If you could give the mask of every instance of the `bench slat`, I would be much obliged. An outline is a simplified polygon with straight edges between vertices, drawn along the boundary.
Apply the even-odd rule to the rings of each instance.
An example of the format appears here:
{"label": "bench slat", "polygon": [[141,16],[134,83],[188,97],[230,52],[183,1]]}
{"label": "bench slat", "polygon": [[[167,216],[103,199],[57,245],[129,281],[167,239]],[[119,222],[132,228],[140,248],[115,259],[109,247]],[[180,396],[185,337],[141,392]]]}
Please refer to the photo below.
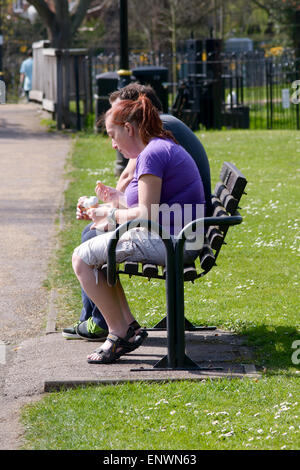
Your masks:
{"label": "bench slat", "polygon": [[199,256],[201,268],[205,271],[209,271],[215,264],[215,257],[213,252],[211,248],[208,244],[205,244],[202,249]]}
{"label": "bench slat", "polygon": [[191,281],[193,282],[198,276],[197,270],[195,264],[193,263],[192,265],[184,266],[184,281]]}
{"label": "bench slat", "polygon": [[212,199],[213,217],[218,217],[227,216],[228,214],[225,209],[219,198],[213,196]]}
{"label": "bench slat", "polygon": [[246,179],[242,173],[231,163],[227,162],[224,162],[220,175],[220,180],[226,187],[231,195],[239,201],[241,197],[244,192],[245,187],[247,183]]}
{"label": "bench slat", "polygon": [[209,227],[207,232],[206,235],[208,239],[210,245],[213,250],[220,250],[221,247],[224,241],[224,237],[222,233],[217,227],[213,226]]}
{"label": "bench slat", "polygon": [[145,277],[148,277],[149,279],[158,277],[158,266],[153,264],[148,263],[144,263],[146,264],[143,264],[142,271]]}
{"label": "bench slat", "polygon": [[127,274],[132,275],[136,275],[139,271],[139,264],[136,262],[125,261],[124,264],[124,272]]}
{"label": "bench slat", "polygon": [[238,206],[238,200],[232,196],[224,184],[220,182],[219,181],[216,185],[215,190],[215,196],[220,199],[221,203],[224,207],[226,211],[232,215],[233,214],[234,214]]}

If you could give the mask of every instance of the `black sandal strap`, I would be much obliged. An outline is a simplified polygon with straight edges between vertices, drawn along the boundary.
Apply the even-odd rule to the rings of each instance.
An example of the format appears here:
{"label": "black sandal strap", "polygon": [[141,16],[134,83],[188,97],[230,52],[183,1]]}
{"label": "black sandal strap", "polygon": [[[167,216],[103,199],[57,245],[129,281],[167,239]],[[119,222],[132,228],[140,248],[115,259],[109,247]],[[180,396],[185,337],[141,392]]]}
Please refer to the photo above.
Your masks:
{"label": "black sandal strap", "polygon": [[142,328],[141,327],[139,323],[135,320],[129,324],[129,327],[133,328],[135,330]]}
{"label": "black sandal strap", "polygon": [[[100,364],[109,364],[115,362],[120,356],[117,350],[120,346],[120,342],[124,340],[115,335],[109,333],[107,337],[108,341],[110,341],[111,345],[111,347],[107,350],[103,350],[102,347],[95,351],[101,359],[97,360],[88,359],[87,363]],[[127,340],[126,343],[127,345]]]}

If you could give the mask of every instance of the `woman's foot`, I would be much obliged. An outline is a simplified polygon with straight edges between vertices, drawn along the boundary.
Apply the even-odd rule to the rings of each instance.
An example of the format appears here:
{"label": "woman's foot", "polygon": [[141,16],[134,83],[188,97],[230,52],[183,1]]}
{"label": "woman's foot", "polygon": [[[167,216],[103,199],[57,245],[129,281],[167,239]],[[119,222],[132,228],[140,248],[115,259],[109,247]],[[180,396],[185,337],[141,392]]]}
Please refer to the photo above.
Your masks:
{"label": "woman's foot", "polygon": [[[129,326],[125,339],[120,338],[123,342],[122,347],[119,347],[117,351],[118,357],[125,354],[133,351],[141,345],[148,335],[146,331],[141,329],[141,327],[135,319]],[[110,348],[111,350],[112,344],[111,339],[107,339],[103,345],[87,357],[89,363],[101,363],[103,354],[105,355]]]}
{"label": "woman's foot", "polygon": [[92,354],[88,356],[88,363],[97,364],[109,364],[114,362],[122,356],[131,350],[131,345],[135,339],[135,334],[133,329],[129,328],[126,337],[122,338],[116,335],[109,333],[106,340],[103,345]]}

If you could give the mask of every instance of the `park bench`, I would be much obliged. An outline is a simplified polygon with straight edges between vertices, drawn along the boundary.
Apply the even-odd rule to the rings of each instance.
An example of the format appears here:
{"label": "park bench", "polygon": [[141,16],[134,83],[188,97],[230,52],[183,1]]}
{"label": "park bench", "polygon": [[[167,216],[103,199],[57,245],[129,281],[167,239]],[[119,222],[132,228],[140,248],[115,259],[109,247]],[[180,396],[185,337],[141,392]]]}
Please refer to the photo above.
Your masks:
{"label": "park bench", "polygon": [[[185,354],[185,330],[211,329],[216,327],[195,327],[184,317],[184,282],[192,282],[204,276],[216,265],[216,261],[222,247],[225,243],[225,238],[230,226],[242,223],[242,218],[238,211],[240,201],[247,183],[246,179],[243,175],[232,163],[224,162],[220,175],[220,180],[216,185],[212,199],[212,216],[193,221],[184,227],[174,244],[169,237],[162,237],[166,250],[166,262],[164,267],[154,265],[150,261],[144,264],[133,262],[126,262],[120,265],[116,265],[116,246],[119,238],[130,226],[130,222],[123,224],[117,228],[109,242],[108,251],[108,263],[102,267],[110,286],[115,285],[118,275],[141,276],[150,279],[161,279],[165,281],[166,287],[167,315],[153,329],[160,329],[165,328],[167,332],[167,354],[153,366],[153,370],[180,370],[199,369],[200,367]],[[191,230],[195,231],[200,224],[205,227],[204,245],[199,251],[199,262],[185,265],[183,259],[184,244]],[[147,228],[155,231],[161,235],[163,230],[161,226],[149,221],[140,220],[135,221],[135,225],[147,226]]]}

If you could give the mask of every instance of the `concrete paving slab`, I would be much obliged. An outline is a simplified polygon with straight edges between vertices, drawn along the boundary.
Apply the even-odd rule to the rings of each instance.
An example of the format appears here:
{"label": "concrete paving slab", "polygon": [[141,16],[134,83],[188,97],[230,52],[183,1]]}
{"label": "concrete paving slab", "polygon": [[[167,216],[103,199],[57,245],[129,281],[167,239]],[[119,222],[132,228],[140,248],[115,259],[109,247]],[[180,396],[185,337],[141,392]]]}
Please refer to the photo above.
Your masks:
{"label": "concrete paving slab", "polygon": [[88,364],[86,359],[88,355],[102,343],[79,340],[67,340],[63,338],[60,332],[29,339],[23,342],[15,352],[13,364],[10,368],[4,391],[6,397],[17,398],[74,386],[92,384],[113,384],[131,381],[201,380],[228,377],[237,378],[258,376],[253,365],[248,373],[243,365],[246,360],[250,366],[251,353],[246,346],[237,346],[237,338],[227,332],[218,331],[205,334],[197,332],[186,333],[186,354],[204,370],[161,370],[152,367],[167,353],[167,340],[165,331],[150,331],[149,336],[142,346],[135,351],[120,358],[116,363],[107,365]]}

